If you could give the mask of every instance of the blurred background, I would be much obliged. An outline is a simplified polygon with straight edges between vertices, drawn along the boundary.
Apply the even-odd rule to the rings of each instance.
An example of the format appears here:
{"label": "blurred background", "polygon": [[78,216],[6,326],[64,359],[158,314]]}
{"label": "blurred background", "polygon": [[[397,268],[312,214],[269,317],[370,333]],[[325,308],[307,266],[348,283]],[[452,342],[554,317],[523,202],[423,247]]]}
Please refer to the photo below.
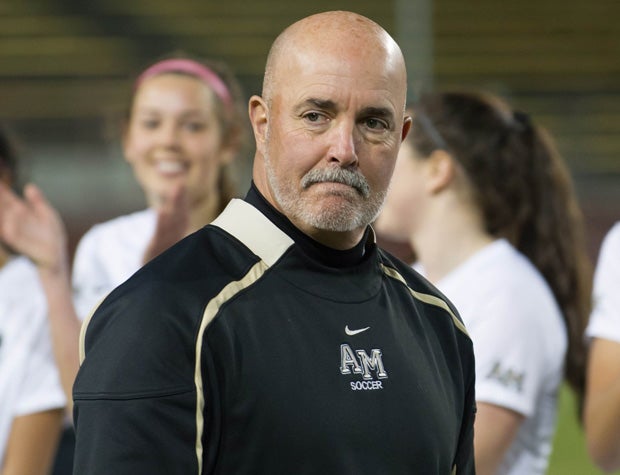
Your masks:
{"label": "blurred background", "polygon": [[[133,75],[154,58],[179,50],[228,62],[240,78],[247,96],[260,92],[264,61],[272,39],[288,24],[308,14],[329,9],[349,9],[365,14],[385,27],[401,44],[408,62],[411,97],[421,90],[463,86],[490,89],[530,113],[554,135],[571,168],[587,220],[590,246],[595,257],[603,234],[620,215],[620,3],[616,0],[522,0],[513,3],[494,0],[315,0],[309,3],[278,0],[88,0],[0,0],[0,118],[13,129],[27,158],[26,177],[38,183],[63,214],[71,233],[71,245],[91,224],[143,206],[143,199],[121,155],[119,129]],[[241,176],[241,190],[245,190],[247,175]]]}
{"label": "blurred background", "polygon": [[[620,2],[616,0],[521,0],[513,3],[494,0],[315,0],[311,2],[276,0],[0,0],[0,119],[10,127],[19,140],[26,161],[25,177],[39,184],[61,212],[70,231],[71,247],[92,224],[144,206],[143,197],[122,157],[119,141],[120,122],[131,86],[130,80],[148,61],[176,50],[227,62],[241,80],[247,97],[260,91],[265,58],[272,40],[285,26],[302,17],[321,10],[344,9],[367,15],[385,27],[401,45],[408,63],[411,99],[418,91],[456,87],[482,88],[500,94],[551,131],[569,164],[585,215],[592,258],[596,258],[602,236],[620,216]],[[599,473],[588,464],[570,404],[564,406],[550,474],[580,474]],[[241,191],[247,187],[252,150],[248,150],[245,172],[240,175]]]}

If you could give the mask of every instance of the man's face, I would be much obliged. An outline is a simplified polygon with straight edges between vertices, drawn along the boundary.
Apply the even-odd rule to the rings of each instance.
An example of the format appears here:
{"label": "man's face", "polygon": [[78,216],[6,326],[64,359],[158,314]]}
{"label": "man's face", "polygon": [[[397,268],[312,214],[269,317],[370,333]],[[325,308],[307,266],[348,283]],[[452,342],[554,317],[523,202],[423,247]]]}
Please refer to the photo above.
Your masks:
{"label": "man's face", "polygon": [[278,69],[271,102],[267,104],[268,118],[262,152],[271,201],[301,230],[314,237],[325,232],[349,233],[353,231],[358,235],[375,217],[381,208],[392,172],[403,133],[404,82],[396,69],[383,56],[369,53],[362,48],[348,53],[346,62],[341,60],[342,56],[320,51],[316,47],[288,57]]}

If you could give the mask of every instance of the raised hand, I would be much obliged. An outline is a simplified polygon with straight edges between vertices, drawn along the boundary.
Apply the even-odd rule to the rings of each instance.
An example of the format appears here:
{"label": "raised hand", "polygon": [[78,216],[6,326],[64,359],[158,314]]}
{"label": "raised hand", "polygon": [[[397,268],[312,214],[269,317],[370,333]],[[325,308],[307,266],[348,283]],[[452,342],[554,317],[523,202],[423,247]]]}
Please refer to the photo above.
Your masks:
{"label": "raised hand", "polygon": [[58,212],[50,205],[39,188],[32,184],[25,185],[23,200],[4,184],[0,184],[0,240],[17,252],[30,258],[41,270],[53,272],[67,272],[67,245],[66,230]]}
{"label": "raised hand", "polygon": [[190,218],[190,207],[188,193],[184,186],[180,185],[174,189],[170,196],[164,197],[160,197],[159,204],[157,208],[157,222],[154,234],[149,243],[143,257],[143,264],[160,254],[185,236],[188,230]]}

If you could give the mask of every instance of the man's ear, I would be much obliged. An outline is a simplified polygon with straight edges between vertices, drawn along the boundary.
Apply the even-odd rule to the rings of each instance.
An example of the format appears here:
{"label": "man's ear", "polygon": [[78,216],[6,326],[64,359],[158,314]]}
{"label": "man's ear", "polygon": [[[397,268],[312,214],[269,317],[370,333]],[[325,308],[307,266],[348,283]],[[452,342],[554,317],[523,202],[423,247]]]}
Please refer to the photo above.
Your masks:
{"label": "man's ear", "polygon": [[256,142],[257,147],[259,147],[265,143],[268,126],[268,122],[269,110],[267,105],[263,98],[254,94],[249,101],[249,116]]}
{"label": "man's ear", "polygon": [[439,149],[434,151],[426,160],[428,164],[428,171],[429,175],[428,188],[431,193],[438,193],[448,187],[454,178],[456,172],[455,168],[456,164],[454,160],[450,154],[444,150]]}
{"label": "man's ear", "polygon": [[405,116],[401,133],[401,141],[403,141],[404,142],[411,128],[412,123],[412,119],[411,116]]}

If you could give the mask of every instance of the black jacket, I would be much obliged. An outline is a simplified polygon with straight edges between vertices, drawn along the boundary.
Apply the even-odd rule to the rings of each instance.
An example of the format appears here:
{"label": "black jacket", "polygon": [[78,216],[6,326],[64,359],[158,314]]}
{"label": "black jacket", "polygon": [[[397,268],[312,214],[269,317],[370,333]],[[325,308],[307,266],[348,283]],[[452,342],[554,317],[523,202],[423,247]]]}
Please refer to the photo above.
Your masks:
{"label": "black jacket", "polygon": [[376,247],[370,227],[365,241],[353,251],[340,253],[324,248],[301,234],[252,189],[245,201],[234,200],[219,218],[152,261],[109,295],[92,317],[85,333],[85,357],[74,386],[76,437],[75,475],[238,474],[352,474],[473,474],[474,366],[472,344],[452,305],[412,269]]}

